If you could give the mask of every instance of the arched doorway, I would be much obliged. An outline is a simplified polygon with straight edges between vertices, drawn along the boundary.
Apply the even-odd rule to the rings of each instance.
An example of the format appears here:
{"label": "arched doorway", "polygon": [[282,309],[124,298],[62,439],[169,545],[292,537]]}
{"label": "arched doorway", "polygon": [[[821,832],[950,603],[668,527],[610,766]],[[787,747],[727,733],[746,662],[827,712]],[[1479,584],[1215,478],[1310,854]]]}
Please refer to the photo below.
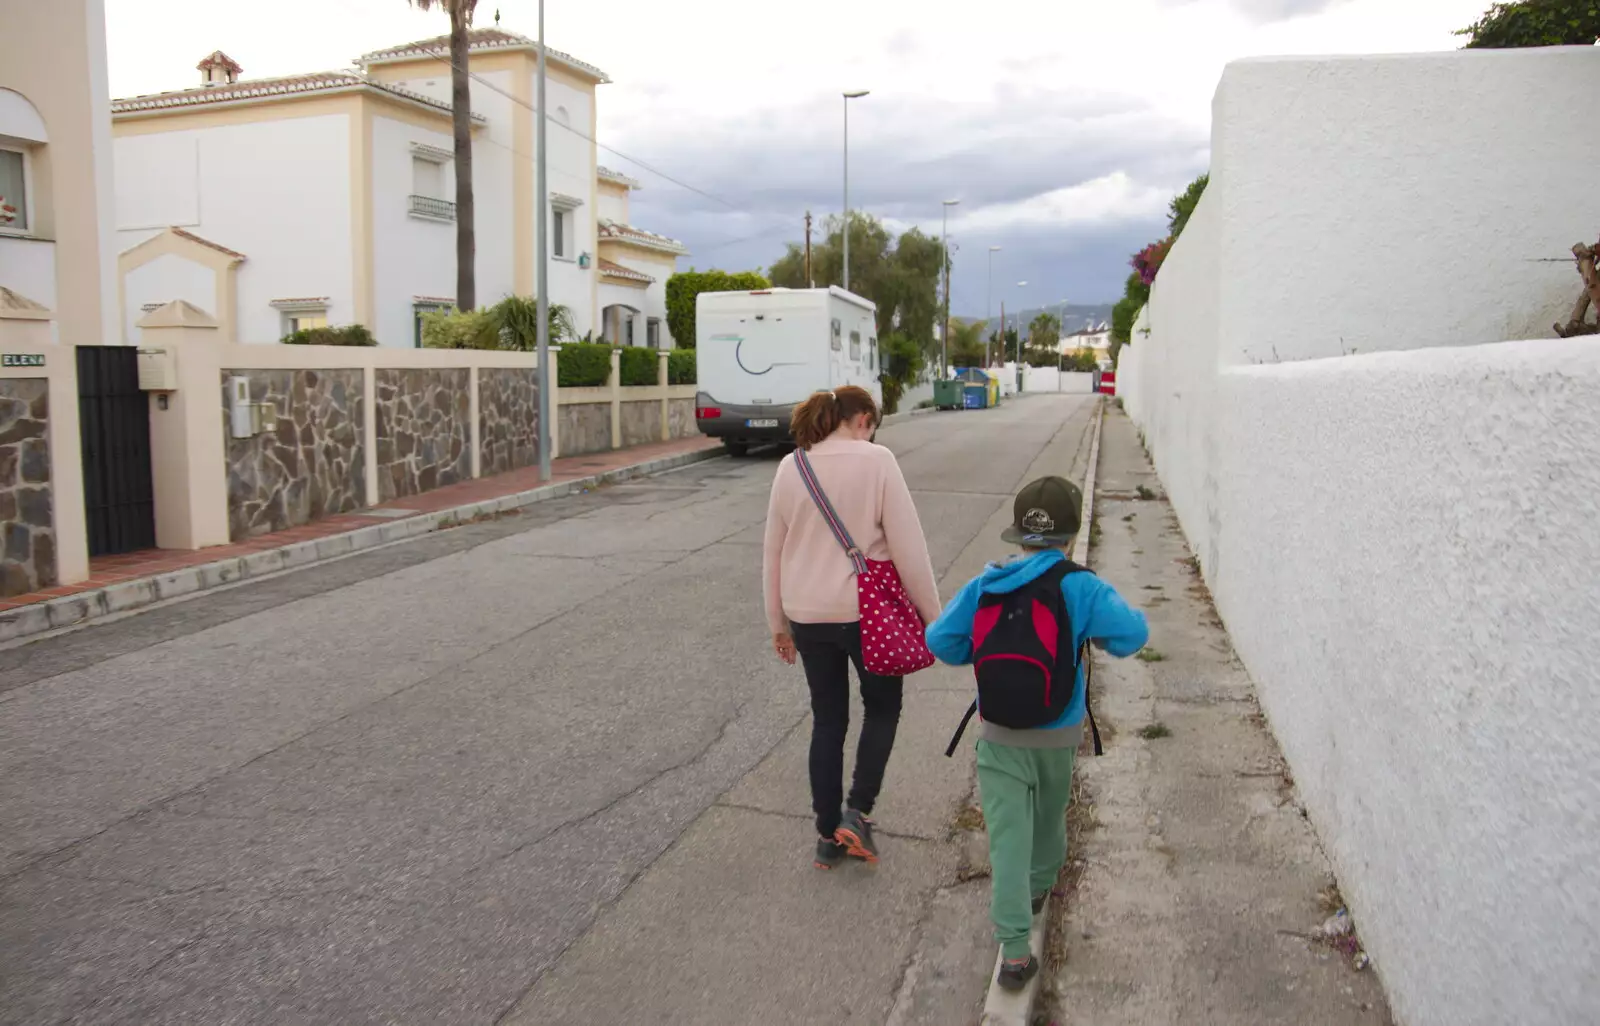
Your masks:
{"label": "arched doorway", "polygon": [[603,340],[614,346],[626,347],[644,345],[644,318],[639,308],[620,303],[607,306],[602,309],[601,334]]}

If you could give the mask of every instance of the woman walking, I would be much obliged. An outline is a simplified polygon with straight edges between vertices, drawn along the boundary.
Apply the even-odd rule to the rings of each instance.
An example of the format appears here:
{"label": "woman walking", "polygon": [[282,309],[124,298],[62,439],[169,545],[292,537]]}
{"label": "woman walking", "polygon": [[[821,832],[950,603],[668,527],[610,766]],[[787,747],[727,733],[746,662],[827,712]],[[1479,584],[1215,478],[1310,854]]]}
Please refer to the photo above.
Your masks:
{"label": "woman walking", "polygon": [[[815,865],[830,869],[848,856],[875,862],[877,851],[870,819],[895,738],[902,700],[903,677],[870,673],[863,663],[861,611],[858,605],[857,566],[891,560],[922,623],[933,623],[942,609],[920,521],[898,463],[890,451],[871,442],[880,416],[871,394],[858,386],[846,386],[814,394],[794,411],[791,431],[800,450],[784,459],[773,482],[764,542],[764,588],[767,617],[776,655],[791,665],[801,660],[810,690],[813,719],[809,771],[818,834]],[[865,710],[848,804],[843,791],[843,758],[850,708],[848,666],[855,664]],[[858,551],[848,555],[836,529],[841,529]],[[823,507],[830,507],[839,523],[832,527]]]}

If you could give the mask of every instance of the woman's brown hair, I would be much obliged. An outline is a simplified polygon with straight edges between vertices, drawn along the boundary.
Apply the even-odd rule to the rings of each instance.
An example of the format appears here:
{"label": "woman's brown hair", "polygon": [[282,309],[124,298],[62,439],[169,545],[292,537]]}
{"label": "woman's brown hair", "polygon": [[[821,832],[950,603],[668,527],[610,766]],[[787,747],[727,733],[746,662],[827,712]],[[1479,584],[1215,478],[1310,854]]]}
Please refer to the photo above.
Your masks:
{"label": "woman's brown hair", "polygon": [[829,391],[816,392],[797,407],[792,416],[791,433],[796,444],[807,450],[830,436],[844,423],[863,413],[870,415],[876,424],[879,419],[877,404],[867,390],[858,386],[841,386]]}

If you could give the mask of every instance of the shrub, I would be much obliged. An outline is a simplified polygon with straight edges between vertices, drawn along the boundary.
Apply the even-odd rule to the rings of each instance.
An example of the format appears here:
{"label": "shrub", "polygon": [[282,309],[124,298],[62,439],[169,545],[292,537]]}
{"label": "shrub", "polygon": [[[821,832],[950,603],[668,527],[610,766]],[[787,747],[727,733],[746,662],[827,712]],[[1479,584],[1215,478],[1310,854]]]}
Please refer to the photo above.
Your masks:
{"label": "shrub", "polygon": [[422,335],[424,348],[495,350],[500,347],[498,327],[488,310],[461,311],[453,309],[449,311],[431,311],[422,314]]}
{"label": "shrub", "polygon": [[658,350],[636,347],[624,347],[620,353],[620,377],[622,386],[652,386],[658,384],[659,366]]}
{"label": "shrub", "polygon": [[697,369],[696,350],[692,348],[670,350],[668,362],[668,379],[670,385],[680,385],[695,384],[697,380]]}
{"label": "shrub", "polygon": [[606,385],[609,381],[611,345],[584,343],[570,343],[562,346],[557,365],[559,387],[596,387]]}
{"label": "shrub", "polygon": [[316,345],[369,347],[378,346],[377,340],[365,326],[360,324],[353,324],[348,326],[308,328],[297,331],[284,336],[281,340],[282,344],[299,345]]}

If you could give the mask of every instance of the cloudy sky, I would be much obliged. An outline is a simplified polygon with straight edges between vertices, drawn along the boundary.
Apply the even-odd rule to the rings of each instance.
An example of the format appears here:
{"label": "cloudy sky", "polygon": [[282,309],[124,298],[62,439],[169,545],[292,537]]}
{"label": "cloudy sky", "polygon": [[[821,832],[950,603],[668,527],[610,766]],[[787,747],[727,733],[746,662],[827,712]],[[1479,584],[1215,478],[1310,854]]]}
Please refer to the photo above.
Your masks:
{"label": "cloudy sky", "polygon": [[[641,226],[684,239],[697,267],[764,268],[800,237],[807,208],[819,218],[842,209],[842,90],[872,90],[850,110],[851,205],[905,228],[939,231],[942,199],[959,199],[948,224],[955,255],[952,307],[957,314],[981,315],[990,301],[987,249],[995,244],[992,303],[1100,302],[1119,296],[1128,254],[1163,234],[1168,198],[1207,166],[1211,96],[1225,63],[1249,55],[1420,51],[1455,48],[1452,30],[1474,21],[1489,0],[827,0],[762,8],[742,0],[546,0],[548,42],[606,70],[615,83],[600,90],[602,161],[644,181],[633,214]],[[222,48],[256,77],[344,67],[361,52],[445,31],[444,15],[414,12],[404,0],[278,0],[266,4],[193,0],[107,0],[111,92],[119,96],[190,86],[198,58]],[[533,36],[537,27],[536,0],[480,0],[478,20]]]}

